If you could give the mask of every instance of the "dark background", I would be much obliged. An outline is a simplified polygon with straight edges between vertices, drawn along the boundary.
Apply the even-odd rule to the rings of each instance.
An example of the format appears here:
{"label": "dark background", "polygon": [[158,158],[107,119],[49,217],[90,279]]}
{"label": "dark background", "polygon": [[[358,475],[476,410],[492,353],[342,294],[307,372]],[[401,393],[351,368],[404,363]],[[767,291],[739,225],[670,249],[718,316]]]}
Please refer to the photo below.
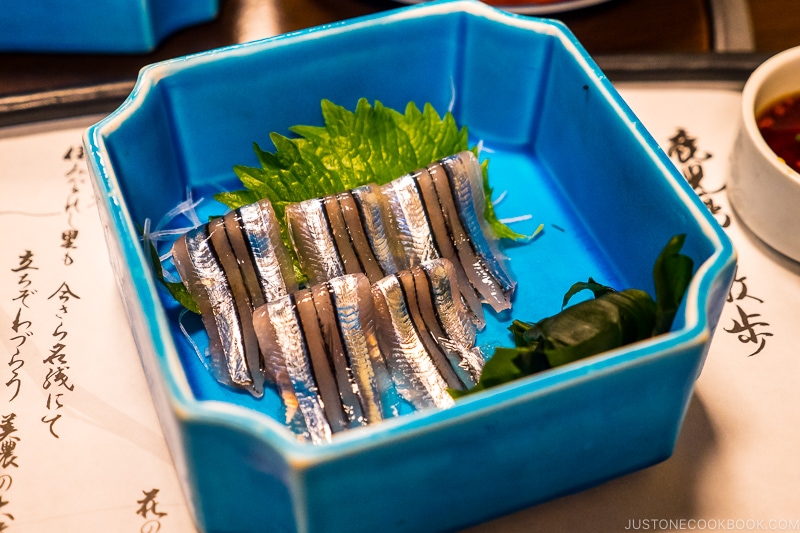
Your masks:
{"label": "dark background", "polygon": [[[0,53],[0,102],[23,95],[133,81],[141,67],[152,62],[231,44],[257,39],[353,17],[401,7],[401,3],[390,0],[220,0],[220,13],[214,21],[181,30],[165,39],[153,53],[130,55]],[[603,67],[602,56],[638,54],[672,55],[677,54],[702,55],[726,53],[715,45],[715,9],[728,0],[614,0],[588,8],[547,16],[563,20]],[[751,29],[752,45],[746,52],[768,54],[800,44],[800,3],[796,0],[749,0],[749,18],[745,23]]]}

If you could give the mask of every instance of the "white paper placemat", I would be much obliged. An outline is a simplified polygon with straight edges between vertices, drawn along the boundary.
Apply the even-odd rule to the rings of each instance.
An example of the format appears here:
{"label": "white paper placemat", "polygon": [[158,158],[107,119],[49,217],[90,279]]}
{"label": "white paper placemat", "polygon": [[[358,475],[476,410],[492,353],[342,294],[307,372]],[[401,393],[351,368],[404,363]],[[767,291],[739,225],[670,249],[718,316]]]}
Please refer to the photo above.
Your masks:
{"label": "white paper placemat", "polygon": [[149,392],[110,265],[81,143],[82,130],[94,121],[85,119],[0,130],[0,220],[3,228],[0,267],[0,531],[25,532],[51,532],[194,531]]}

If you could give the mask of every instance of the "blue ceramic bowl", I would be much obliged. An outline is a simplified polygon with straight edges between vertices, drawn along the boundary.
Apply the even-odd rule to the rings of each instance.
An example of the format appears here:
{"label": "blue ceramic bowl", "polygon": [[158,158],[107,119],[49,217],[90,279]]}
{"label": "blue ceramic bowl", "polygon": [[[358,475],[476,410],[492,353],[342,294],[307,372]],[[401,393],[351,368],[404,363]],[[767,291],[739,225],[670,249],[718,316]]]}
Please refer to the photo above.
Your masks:
{"label": "blue ceramic bowl", "polygon": [[0,51],[116,53],[139,53],[153,50],[164,37],[183,27],[213,19],[217,15],[219,0],[101,0],[97,1],[77,0],[6,0],[0,10]]}
{"label": "blue ceramic bowl", "polygon": [[[131,96],[116,112],[88,130],[85,140],[112,258],[142,360],[173,456],[200,529],[208,531],[441,531],[463,527],[654,464],[670,455],[732,278],[736,258],[731,244],[694,193],[568,30],[561,23],[510,15],[472,1],[433,2],[145,67]],[[671,333],[463,399],[450,409],[422,411],[341,434],[329,445],[302,444],[280,423],[282,410],[274,394],[259,401],[216,385],[178,328],[178,308],[158,286],[138,236],[146,218],[157,221],[192,191],[194,198],[240,186],[231,169],[236,164],[257,165],[251,143],[269,146],[268,132],[286,132],[294,124],[321,124],[320,100],[328,99],[352,109],[361,96],[398,109],[412,101],[446,111],[452,100],[454,116],[487,148],[494,190],[509,192],[497,208],[501,216],[532,214],[532,221],[516,227],[526,233],[542,222],[546,230],[531,244],[507,248],[512,272],[520,282],[512,315],[532,322],[558,311],[567,287],[590,276],[615,287],[638,287],[653,292],[651,270],[655,257],[673,234],[687,233],[686,251],[698,267]],[[507,343],[510,314],[490,315],[479,344]],[[222,206],[209,201],[204,215],[223,212]]]}

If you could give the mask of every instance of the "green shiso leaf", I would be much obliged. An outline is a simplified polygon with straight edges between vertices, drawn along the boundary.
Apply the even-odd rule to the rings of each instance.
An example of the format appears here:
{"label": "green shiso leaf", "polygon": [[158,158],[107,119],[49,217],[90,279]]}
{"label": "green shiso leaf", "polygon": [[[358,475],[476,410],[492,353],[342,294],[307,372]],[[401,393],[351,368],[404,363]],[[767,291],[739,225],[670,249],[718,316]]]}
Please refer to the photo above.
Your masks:
{"label": "green shiso leaf", "polygon": [[154,270],[156,277],[170,293],[177,302],[188,310],[199,315],[200,311],[197,305],[182,282],[171,282],[165,279],[160,258],[156,248],[152,241],[145,237],[144,243],[148,250],[150,260]]}
{"label": "green shiso leaf", "polygon": [[[285,209],[290,204],[313,198],[319,198],[370,183],[381,185],[439,159],[468,149],[468,133],[465,127],[459,128],[450,112],[441,117],[429,103],[421,110],[411,101],[402,113],[387,107],[376,100],[373,106],[365,99],[360,99],[352,112],[327,100],[320,102],[324,126],[296,125],[289,130],[296,136],[292,138],[276,133],[269,134],[276,151],[270,152],[254,143],[253,148],[260,166],[236,165],[233,169],[244,189],[216,193],[213,198],[233,210],[265,198],[270,200],[281,227],[282,240],[292,257],[293,249],[285,224]],[[488,180],[488,160],[482,163],[484,190],[487,198],[484,216],[497,237],[522,240],[529,237],[516,232],[498,220],[493,208]],[[180,303],[193,310],[197,308],[182,284],[165,282],[159,265],[155,269],[159,278]],[[306,279],[293,256],[294,269],[298,282]]]}
{"label": "green shiso leaf", "polygon": [[[281,224],[284,241],[288,246],[289,241],[283,221],[286,206],[292,203],[336,193],[370,183],[381,185],[439,159],[468,149],[468,133],[465,127],[459,128],[450,112],[441,117],[429,103],[420,110],[413,102],[409,103],[403,113],[384,106],[378,100],[372,105],[365,99],[360,99],[352,112],[327,100],[321,102],[324,126],[295,126],[289,129],[299,137],[291,138],[275,133],[270,136],[277,151],[271,153],[253,145],[261,167],[237,166],[233,169],[246,189],[216,194],[214,198],[233,210],[264,197],[270,200]],[[484,185],[487,195],[485,218],[498,237],[517,239],[527,238],[498,221],[491,203],[491,190],[488,185],[486,166],[484,161]]]}
{"label": "green shiso leaf", "polygon": [[[532,324],[515,319],[509,328],[515,343],[513,348],[496,348],[492,357],[487,362],[477,385],[466,391],[449,391],[455,399],[550,368],[559,366],[610,350],[669,331],[693,274],[693,260],[680,252],[684,244],[685,234],[672,237],[656,259],[653,271],[656,296],[655,300],[645,291],[631,288],[620,291],[598,283],[594,279],[573,284],[564,296],[561,312]],[[573,296],[585,290],[592,291],[594,298],[566,307]]]}

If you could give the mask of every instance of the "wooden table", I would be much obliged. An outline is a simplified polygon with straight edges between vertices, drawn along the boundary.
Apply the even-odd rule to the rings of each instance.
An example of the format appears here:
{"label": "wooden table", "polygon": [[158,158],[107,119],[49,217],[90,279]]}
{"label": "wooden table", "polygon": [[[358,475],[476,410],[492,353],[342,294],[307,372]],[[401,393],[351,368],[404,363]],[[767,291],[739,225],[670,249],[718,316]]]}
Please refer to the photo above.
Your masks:
{"label": "wooden table", "polygon": [[[221,0],[221,9],[217,20],[180,31],[169,37],[153,53],[129,55],[0,53],[0,97],[98,85],[133,80],[141,67],[152,62],[231,44],[257,39],[353,17],[403,7],[401,3],[385,0]],[[707,2],[702,0],[615,0],[610,2],[581,10],[555,15],[567,24],[593,55],[619,53],[709,52],[712,48],[711,21]],[[782,0],[759,0],[760,6]],[[766,10],[760,7],[758,13]]]}
{"label": "wooden table", "polygon": [[[390,0],[222,0],[219,16],[212,22],[181,30],[169,37],[152,53],[131,55],[0,53],[0,98],[25,94],[133,80],[141,66],[157,61],[199,51],[261,38],[349,18],[402,7],[401,3]],[[588,8],[552,15],[564,21],[593,55],[641,53],[706,53],[714,51],[712,2],[704,0],[614,0]],[[800,4],[794,0],[749,0],[756,51],[774,52],[800,43]]]}
{"label": "wooden table", "polygon": [[[22,123],[52,116],[54,108],[61,114],[111,111],[120,103],[129,92],[140,68],[150,63],[195,52],[248,41],[345,19],[403,7],[402,3],[391,0],[220,0],[220,13],[214,21],[181,30],[168,37],[151,53],[129,55],[36,53],[0,53],[0,125]],[[795,0],[615,0],[583,9],[550,15],[564,21],[605,70],[638,70],[658,62],[665,76],[673,76],[678,69],[702,72],[709,67],[708,56],[714,55],[715,68],[719,68],[719,28],[715,26],[715,11],[737,2],[749,1],[749,19],[755,51],[763,53],[751,58],[744,68],[756,65],[769,54],[800,43],[800,4]],[[741,70],[742,65],[739,61],[734,68]]]}

